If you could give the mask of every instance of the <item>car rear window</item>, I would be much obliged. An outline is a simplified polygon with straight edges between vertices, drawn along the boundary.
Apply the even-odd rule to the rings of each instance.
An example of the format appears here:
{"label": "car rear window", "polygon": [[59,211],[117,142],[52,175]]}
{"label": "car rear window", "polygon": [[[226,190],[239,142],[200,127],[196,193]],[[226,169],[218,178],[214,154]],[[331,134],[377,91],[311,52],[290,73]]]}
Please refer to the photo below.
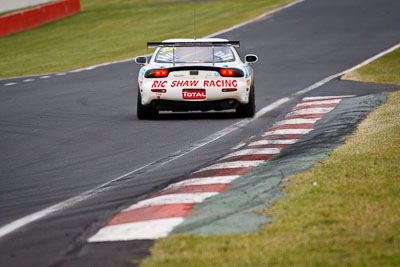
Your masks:
{"label": "car rear window", "polygon": [[[213,63],[213,51],[212,47],[164,47],[159,49],[157,53],[155,58],[155,62],[160,63],[173,63],[173,54],[175,54],[175,63]],[[214,47],[214,62],[217,63],[230,62],[235,61],[235,57],[230,46],[223,46],[219,47]]]}

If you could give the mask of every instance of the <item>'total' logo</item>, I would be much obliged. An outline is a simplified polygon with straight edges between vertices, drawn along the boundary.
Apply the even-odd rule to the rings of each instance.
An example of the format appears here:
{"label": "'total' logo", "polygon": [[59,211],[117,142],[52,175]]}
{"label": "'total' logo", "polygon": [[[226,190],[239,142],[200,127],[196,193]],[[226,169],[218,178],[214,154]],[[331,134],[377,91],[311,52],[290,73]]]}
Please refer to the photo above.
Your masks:
{"label": "'total' logo", "polygon": [[198,89],[196,90],[183,90],[183,99],[205,99],[206,97],[206,93],[204,89]]}

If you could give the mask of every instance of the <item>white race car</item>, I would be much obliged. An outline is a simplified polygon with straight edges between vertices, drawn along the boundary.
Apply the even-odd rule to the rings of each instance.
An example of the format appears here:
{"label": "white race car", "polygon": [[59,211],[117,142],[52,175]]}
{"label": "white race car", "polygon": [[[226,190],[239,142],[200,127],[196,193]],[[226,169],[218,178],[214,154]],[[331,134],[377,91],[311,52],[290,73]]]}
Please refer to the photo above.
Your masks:
{"label": "white race car", "polygon": [[246,55],[245,62],[241,60],[235,47],[239,47],[239,42],[216,38],[206,39],[171,39],[156,43],[152,42],[147,43],[148,48],[157,48],[148,62],[148,57],[140,56],[135,58],[135,62],[143,67],[140,69],[138,80],[137,117],[141,119],[152,119],[161,111],[202,111],[235,109],[238,116],[243,117],[253,117],[255,112],[255,103],[253,70],[250,65],[258,60],[257,56],[252,54]]}

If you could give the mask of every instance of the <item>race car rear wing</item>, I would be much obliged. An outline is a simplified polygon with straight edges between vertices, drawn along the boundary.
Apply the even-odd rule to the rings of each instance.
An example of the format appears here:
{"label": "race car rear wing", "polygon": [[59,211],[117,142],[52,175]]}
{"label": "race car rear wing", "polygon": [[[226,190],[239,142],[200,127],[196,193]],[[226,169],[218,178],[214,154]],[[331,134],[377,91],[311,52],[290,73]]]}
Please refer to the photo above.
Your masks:
{"label": "race car rear wing", "polygon": [[147,42],[147,48],[168,47],[212,47],[227,46],[240,47],[240,42],[238,41],[221,41],[219,42]]}

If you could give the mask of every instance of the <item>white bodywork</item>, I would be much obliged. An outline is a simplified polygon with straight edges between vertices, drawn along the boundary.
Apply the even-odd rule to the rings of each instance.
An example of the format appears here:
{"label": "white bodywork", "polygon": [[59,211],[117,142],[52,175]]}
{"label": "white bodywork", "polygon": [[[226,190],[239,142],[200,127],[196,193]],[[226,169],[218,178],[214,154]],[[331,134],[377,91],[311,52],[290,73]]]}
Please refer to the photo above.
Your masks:
{"label": "white bodywork", "polygon": [[[138,81],[142,105],[151,105],[153,100],[159,100],[191,102],[195,104],[196,101],[200,102],[230,100],[234,100],[238,104],[247,104],[249,100],[249,96],[253,75],[252,68],[247,64],[242,62],[235,48],[231,47],[234,57],[231,62],[225,62],[203,63],[199,62],[193,63],[166,62],[160,63],[155,62],[156,55],[162,47],[158,47],[152,56],[148,64],[146,64],[140,69]],[[168,69],[174,67],[195,67],[190,69],[193,70],[199,66],[199,70],[192,71],[188,70],[169,71],[168,77],[158,78],[146,78],[145,74],[148,70],[155,69]],[[243,71],[243,77],[222,77],[218,71],[214,70],[201,70],[202,66],[228,69],[235,68]],[[208,39],[174,39],[166,40],[163,42],[222,42],[228,40],[216,38],[210,38]],[[205,93],[201,93],[189,90],[203,89]],[[226,106],[220,109],[227,109]]]}

